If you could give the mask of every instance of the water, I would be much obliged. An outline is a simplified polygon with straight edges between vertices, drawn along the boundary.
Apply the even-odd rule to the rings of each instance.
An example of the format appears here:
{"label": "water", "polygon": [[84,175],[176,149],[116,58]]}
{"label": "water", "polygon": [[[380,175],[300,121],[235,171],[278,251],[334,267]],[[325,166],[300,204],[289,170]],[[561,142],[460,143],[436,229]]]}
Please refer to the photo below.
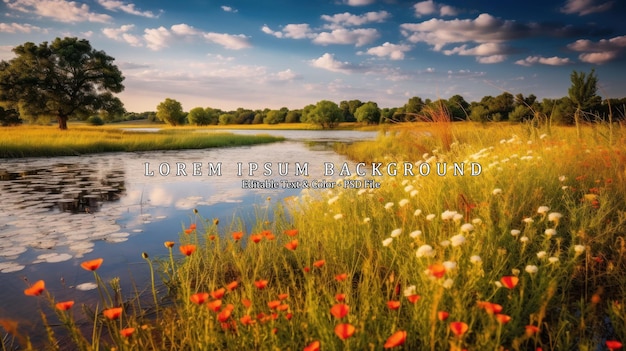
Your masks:
{"label": "water", "polygon": [[[93,274],[82,269],[79,263],[91,259],[103,257],[104,263],[98,272],[104,281],[120,277],[125,298],[133,295],[133,284],[142,289],[149,285],[148,266],[141,256],[144,251],[152,257],[165,257],[168,253],[163,241],[178,241],[179,233],[194,220],[193,209],[206,219],[219,218],[221,226],[228,226],[235,217],[243,218],[249,226],[254,220],[255,209],[276,204],[286,197],[298,195],[301,189],[246,189],[241,185],[244,180],[272,181],[319,180],[325,179],[323,166],[326,161],[337,164],[348,161],[324,145],[339,141],[349,142],[373,138],[376,134],[372,132],[338,131],[233,131],[242,134],[268,134],[284,136],[287,140],[283,142],[256,146],[217,149],[98,154],[74,157],[32,158],[0,161],[0,287],[0,317],[19,321],[22,332],[42,332],[38,312],[43,301],[23,295],[23,290],[30,284],[40,279],[46,280],[46,288],[58,301],[75,300],[77,304],[95,302],[98,293],[92,289]],[[306,164],[309,176],[296,175],[295,164]],[[278,162],[290,167],[288,175],[278,176]],[[209,175],[210,165],[220,165],[221,175]],[[263,176],[263,165],[271,162],[272,176]],[[194,163],[200,163],[199,175],[193,176]],[[260,167],[252,176],[248,176],[255,163]],[[186,176],[179,170],[184,164]]]}

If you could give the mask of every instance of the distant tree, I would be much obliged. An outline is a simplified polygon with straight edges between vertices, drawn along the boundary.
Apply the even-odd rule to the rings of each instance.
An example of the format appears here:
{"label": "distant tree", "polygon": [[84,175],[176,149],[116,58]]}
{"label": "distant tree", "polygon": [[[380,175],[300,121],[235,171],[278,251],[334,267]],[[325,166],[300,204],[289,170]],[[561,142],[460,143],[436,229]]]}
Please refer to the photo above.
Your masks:
{"label": "distant tree", "polygon": [[410,120],[420,113],[425,104],[421,97],[411,97],[408,101],[404,106],[403,109],[406,116],[405,116],[404,120]]}
{"label": "distant tree", "polygon": [[266,124],[276,124],[284,122],[286,117],[286,113],[284,111],[280,110],[270,110],[266,115],[263,122]]}
{"label": "distant tree", "polygon": [[0,105],[0,125],[3,126],[12,126],[22,124],[22,121],[20,117],[18,112],[14,109],[10,109],[6,110],[2,107]]}
{"label": "distant tree", "polygon": [[477,122],[487,122],[489,119],[489,115],[490,117],[489,111],[483,104],[477,103],[472,103],[471,106],[470,120]]}
{"label": "distant tree", "polygon": [[337,104],[331,101],[325,100],[321,100],[316,104],[314,109],[310,113],[309,117],[310,123],[319,124],[323,129],[329,128],[333,128],[337,126],[342,120],[343,115]]}
{"label": "distant tree", "polygon": [[463,120],[467,119],[469,112],[469,108],[470,104],[460,95],[457,94],[449,98],[446,103],[446,107],[448,108],[452,120]]}
{"label": "distant tree", "polygon": [[314,123],[311,119],[311,112],[315,109],[315,105],[311,104],[310,104],[306,106],[305,106],[302,111],[301,122],[308,123]]}
{"label": "distant tree", "polygon": [[219,124],[222,125],[227,125],[234,124],[235,122],[235,115],[232,113],[224,113],[226,114],[221,114],[219,117]]}
{"label": "distant tree", "polygon": [[29,115],[36,119],[39,116],[52,116],[57,118],[59,129],[66,130],[69,117],[87,117],[102,110],[123,112],[123,103],[111,93],[120,93],[124,88],[121,81],[125,80],[117,66],[113,64],[114,58],[102,51],[94,50],[88,40],[67,37],[63,39],[57,38],[50,44],[44,42],[38,45],[28,42],[13,48],[16,58],[0,62],[0,103],[6,107],[16,109],[23,116]]}
{"label": "distant tree", "polygon": [[302,111],[300,110],[290,110],[287,114],[285,118],[285,122],[288,123],[297,123],[301,122]]}
{"label": "distant tree", "polygon": [[234,114],[236,114],[235,123],[238,124],[252,124],[254,120],[255,116],[255,112],[253,111],[248,109],[238,108],[237,112]]}
{"label": "distant tree", "polygon": [[370,124],[379,124],[381,116],[381,112],[376,103],[371,101],[362,105],[355,111],[354,115],[358,122],[364,122]]}
{"label": "distant tree", "polygon": [[574,115],[574,122],[576,126],[578,139],[581,137],[580,124],[580,116],[583,111],[601,103],[601,98],[596,95],[597,91],[597,84],[598,80],[595,75],[595,71],[593,68],[588,75],[582,72],[573,71],[570,77],[572,85],[568,90],[569,97],[576,107]]}
{"label": "distant tree", "polygon": [[383,122],[387,122],[393,120],[394,116],[397,112],[400,109],[398,108],[383,108],[381,111],[381,118]]}
{"label": "distant tree", "polygon": [[189,124],[193,124],[199,126],[208,125],[211,121],[209,113],[207,109],[200,107],[196,107],[191,109],[187,115],[187,120]]}
{"label": "distant tree", "polygon": [[514,109],[510,114],[509,112],[509,120],[513,122],[521,122],[532,119],[534,115],[531,109],[525,105],[519,104]]}
{"label": "distant tree", "polygon": [[157,106],[157,110],[156,117],[160,120],[173,126],[176,126],[184,123],[185,114],[180,103],[173,99],[167,98]]}

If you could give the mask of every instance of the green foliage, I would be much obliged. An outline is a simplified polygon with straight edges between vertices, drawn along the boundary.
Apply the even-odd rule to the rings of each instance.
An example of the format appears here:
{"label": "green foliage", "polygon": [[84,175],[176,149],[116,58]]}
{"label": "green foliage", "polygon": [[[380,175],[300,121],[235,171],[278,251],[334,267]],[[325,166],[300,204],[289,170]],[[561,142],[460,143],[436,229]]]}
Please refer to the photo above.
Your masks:
{"label": "green foliage", "polygon": [[185,115],[183,111],[181,103],[173,99],[167,98],[157,106],[157,110],[156,117],[160,120],[173,126],[180,125],[184,123]]}
{"label": "green foliage", "polygon": [[22,120],[21,120],[18,112],[14,109],[10,109],[6,110],[2,107],[0,107],[0,126],[14,126],[22,124]]}
{"label": "green foliage", "polygon": [[323,129],[329,128],[333,128],[337,126],[339,122],[341,122],[343,118],[343,115],[337,104],[331,101],[325,100],[320,100],[315,106],[308,116],[308,122],[320,125]]}
{"label": "green foliage", "polygon": [[283,123],[285,120],[286,116],[286,112],[285,112],[281,110],[270,110],[266,115],[263,121],[266,124],[274,124]]}
{"label": "green foliage", "polygon": [[227,125],[234,124],[235,120],[235,115],[230,113],[224,113],[226,114],[221,114],[219,117],[219,124],[222,125]]}
{"label": "green foliage", "polygon": [[371,124],[376,124],[380,122],[381,116],[381,112],[376,103],[371,101],[364,104],[357,108],[354,114],[358,122],[366,123]]}
{"label": "green foliage", "polygon": [[576,106],[576,110],[574,114],[574,120],[577,130],[577,135],[579,139],[581,135],[580,125],[581,113],[586,110],[601,103],[601,98],[596,95],[597,89],[597,84],[598,80],[594,69],[592,69],[588,76],[583,72],[573,71],[570,77],[571,82],[571,86],[568,90],[569,97]]}
{"label": "green foliage", "polygon": [[94,115],[94,116],[89,117],[87,120],[88,123],[94,126],[97,126],[104,125],[105,122],[104,121],[101,117],[97,116]]}
{"label": "green foliage", "polygon": [[301,122],[302,111],[300,110],[290,110],[287,114],[285,118],[285,123],[297,123]]}
{"label": "green foliage", "polygon": [[67,118],[88,116],[102,110],[123,113],[123,103],[111,94],[121,92],[125,87],[121,84],[124,79],[120,70],[113,64],[114,58],[109,56],[103,51],[93,49],[88,40],[67,37],[63,39],[57,38],[50,44],[44,42],[38,45],[28,42],[13,48],[16,58],[0,62],[0,103],[16,109],[27,119],[36,120],[41,116],[53,116],[57,118],[60,129],[67,129]]}
{"label": "green foliage", "polygon": [[191,124],[200,126],[207,125],[211,124],[211,120],[209,110],[201,107],[197,107],[190,110],[187,116],[188,123]]}

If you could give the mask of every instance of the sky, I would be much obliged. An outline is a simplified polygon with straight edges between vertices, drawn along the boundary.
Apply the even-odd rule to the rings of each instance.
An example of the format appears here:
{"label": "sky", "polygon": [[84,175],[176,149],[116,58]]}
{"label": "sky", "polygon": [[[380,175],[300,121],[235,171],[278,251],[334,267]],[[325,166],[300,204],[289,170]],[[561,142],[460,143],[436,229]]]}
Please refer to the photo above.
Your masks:
{"label": "sky", "polygon": [[518,1],[448,0],[437,1],[371,0],[312,0],[308,1],[268,0],[171,1],[161,0],[0,0],[0,60],[13,58],[12,48],[27,42],[39,43],[67,36],[88,39],[93,47],[112,56],[125,77],[125,90],[118,95],[129,112],[155,111],[158,104],[167,98],[179,100],[186,112],[195,107],[210,107],[224,110],[278,108],[298,109],[321,100],[341,101],[348,100],[374,101],[381,107],[401,107],[413,96],[432,99],[447,98],[459,94],[469,102],[506,93],[535,94],[539,99],[566,97],[572,71],[589,72],[594,68],[599,80],[599,96],[615,98],[626,97],[626,0],[532,0]]}

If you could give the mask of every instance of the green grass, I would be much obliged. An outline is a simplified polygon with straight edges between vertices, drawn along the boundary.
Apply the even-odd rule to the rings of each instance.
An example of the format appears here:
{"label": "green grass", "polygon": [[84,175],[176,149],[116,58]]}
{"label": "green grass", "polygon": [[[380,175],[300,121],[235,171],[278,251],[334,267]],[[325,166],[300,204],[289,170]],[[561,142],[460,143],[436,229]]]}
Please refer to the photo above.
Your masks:
{"label": "green grass", "polygon": [[11,158],[41,156],[65,156],[107,152],[123,152],[161,150],[195,149],[239,146],[280,141],[284,138],[265,135],[245,136],[228,133],[196,133],[191,129],[167,129],[154,133],[133,132],[116,128],[103,128],[77,125],[71,126],[69,130],[62,131],[50,126],[25,126],[0,128],[0,158]]}
{"label": "green grass", "polygon": [[[196,214],[180,233],[172,233],[172,247],[148,254],[159,259],[156,266],[168,291],[161,293],[155,307],[152,295],[127,301],[121,317],[111,321],[98,312],[93,319],[92,333],[62,347],[67,349],[170,350],[303,350],[319,341],[322,350],[380,350],[395,332],[407,332],[400,349],[413,350],[599,350],[608,350],[607,340],[626,341],[626,240],[626,147],[623,130],[614,130],[608,139],[600,126],[585,129],[584,139],[577,139],[572,128],[535,129],[529,126],[455,124],[444,139],[423,134],[426,124],[408,124],[389,131],[374,142],[359,143],[343,150],[357,160],[368,160],[440,164],[479,162],[483,172],[477,176],[434,175],[398,176],[367,177],[381,183],[380,189],[337,189],[330,191],[306,191],[299,197],[286,199],[278,208],[259,207],[255,226],[246,228],[241,220],[226,224]],[[58,320],[72,331],[74,310],[56,312]],[[343,340],[335,330],[350,324],[355,334]],[[119,306],[103,297],[99,310]],[[196,250],[186,257],[177,250],[185,245]],[[337,313],[339,303],[349,307],[345,316]],[[119,334],[124,328],[134,328],[131,337]],[[217,300],[222,304],[218,312],[213,309]],[[261,281],[268,281],[262,290],[256,284]],[[397,310],[389,307],[390,300],[398,304]],[[51,306],[55,297],[48,295]]]}

